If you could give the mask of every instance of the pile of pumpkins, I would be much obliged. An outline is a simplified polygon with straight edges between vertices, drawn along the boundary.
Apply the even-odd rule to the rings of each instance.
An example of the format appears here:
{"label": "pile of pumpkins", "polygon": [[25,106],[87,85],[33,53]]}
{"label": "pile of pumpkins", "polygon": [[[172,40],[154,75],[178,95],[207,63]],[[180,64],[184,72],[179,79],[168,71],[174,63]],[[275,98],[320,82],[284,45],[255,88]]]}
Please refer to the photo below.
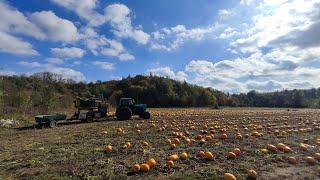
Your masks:
{"label": "pile of pumpkins", "polygon": [[[251,169],[252,170],[249,170],[247,175],[248,179],[257,179],[258,175],[256,171]],[[236,177],[231,173],[225,173],[224,176],[224,180],[236,180]]]}
{"label": "pile of pumpkins", "polygon": [[141,171],[143,172],[147,172],[154,167],[155,167],[156,163],[155,159],[153,158],[149,159],[146,163],[138,164],[134,164],[131,168],[131,172],[133,173],[137,173]]}

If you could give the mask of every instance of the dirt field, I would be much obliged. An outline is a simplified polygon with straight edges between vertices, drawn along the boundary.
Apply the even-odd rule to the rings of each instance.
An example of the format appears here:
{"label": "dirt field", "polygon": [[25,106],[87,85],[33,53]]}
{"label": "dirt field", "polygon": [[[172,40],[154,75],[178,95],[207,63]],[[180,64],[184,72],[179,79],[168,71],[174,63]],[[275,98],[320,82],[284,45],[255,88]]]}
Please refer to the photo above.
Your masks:
{"label": "dirt field", "polygon": [[[315,153],[320,153],[320,110],[258,109],[224,109],[220,110],[206,109],[151,109],[152,119],[147,121],[137,119],[125,121],[105,121],[90,123],[79,123],[63,125],[50,129],[18,128],[0,129],[0,179],[136,179],[140,178],[151,179],[193,179],[197,178],[222,179],[225,172],[233,173],[238,179],[246,179],[248,170],[253,169],[258,173],[258,179],[319,179],[320,156]],[[147,172],[131,173],[131,166],[136,163],[145,163],[150,158],[154,158],[158,163]],[[179,154],[186,151],[189,157],[185,159],[179,158],[171,168],[166,165],[168,155]],[[199,151],[209,151],[216,156],[212,159],[207,159],[197,155]],[[241,154],[234,158],[227,158],[227,153],[235,148],[240,148]],[[278,143],[284,143],[288,149],[282,149],[279,144],[277,150],[273,151],[266,146],[273,143],[276,147]],[[311,164],[304,161],[305,156],[312,156],[315,161]],[[295,164],[289,164],[288,157],[294,157],[299,161]],[[113,151],[108,153],[105,149],[105,145],[112,145]],[[228,134],[226,139],[220,139],[223,133]],[[270,150],[266,153],[261,152],[263,148]],[[125,142],[130,142],[130,146],[124,147]],[[117,128],[122,128],[124,132],[118,132]],[[143,146],[144,141],[148,142],[148,146]]]}

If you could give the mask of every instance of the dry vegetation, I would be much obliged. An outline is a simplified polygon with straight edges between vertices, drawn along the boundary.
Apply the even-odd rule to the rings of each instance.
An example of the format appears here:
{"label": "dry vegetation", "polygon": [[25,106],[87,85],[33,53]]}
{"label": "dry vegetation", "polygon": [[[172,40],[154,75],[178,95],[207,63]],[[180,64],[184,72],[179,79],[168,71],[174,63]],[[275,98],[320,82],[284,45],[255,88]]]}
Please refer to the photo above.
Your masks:
{"label": "dry vegetation", "polygon": [[[149,178],[162,179],[199,178],[222,179],[227,172],[232,174],[239,179],[247,179],[249,169],[258,173],[258,179],[319,179],[320,141],[320,110],[299,110],[289,111],[285,109],[228,109],[216,110],[200,109],[150,109],[153,115],[152,120],[147,121],[136,119],[128,121],[105,121],[90,123],[66,124],[53,129],[13,128],[0,130],[0,179],[20,178],[28,179],[32,178],[43,179],[126,179]],[[132,173],[132,165],[146,163],[150,158],[154,158],[156,165],[146,172]],[[168,162],[168,156],[178,154],[178,161],[171,157],[174,163]],[[235,151],[236,157],[231,153],[235,148],[239,148],[241,152]],[[204,151],[205,154],[199,155],[199,151]],[[227,134],[224,140],[222,134]]]}

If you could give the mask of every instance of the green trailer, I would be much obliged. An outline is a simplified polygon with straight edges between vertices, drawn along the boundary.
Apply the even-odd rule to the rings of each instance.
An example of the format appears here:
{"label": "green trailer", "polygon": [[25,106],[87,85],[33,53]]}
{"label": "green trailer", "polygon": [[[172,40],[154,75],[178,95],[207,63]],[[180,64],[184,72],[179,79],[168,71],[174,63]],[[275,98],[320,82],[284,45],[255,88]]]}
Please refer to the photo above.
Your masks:
{"label": "green trailer", "polygon": [[63,114],[53,114],[39,115],[35,116],[35,120],[37,124],[41,127],[52,127],[56,126],[57,123],[62,122],[80,121],[83,122],[91,122],[97,120],[101,118],[107,118],[109,105],[103,97],[101,98],[95,98],[93,95],[92,97],[84,98],[77,97],[74,101],[75,108],[77,108],[77,110],[72,117],[71,117],[67,119],[67,115]]}
{"label": "green trailer", "polygon": [[67,115],[63,114],[52,114],[50,115],[39,115],[35,116],[35,120],[37,124],[41,127],[45,126],[46,127],[52,127],[56,126],[59,121],[65,121],[67,117]]}

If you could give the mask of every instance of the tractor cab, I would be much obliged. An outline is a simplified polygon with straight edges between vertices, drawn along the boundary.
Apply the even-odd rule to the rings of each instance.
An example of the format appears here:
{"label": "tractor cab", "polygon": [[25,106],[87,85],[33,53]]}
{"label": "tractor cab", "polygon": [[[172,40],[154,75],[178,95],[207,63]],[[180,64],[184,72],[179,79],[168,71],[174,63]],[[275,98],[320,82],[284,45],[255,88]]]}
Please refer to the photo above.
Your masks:
{"label": "tractor cab", "polygon": [[147,105],[145,104],[135,104],[135,103],[134,99],[130,98],[120,98],[116,111],[116,118],[120,120],[131,119],[132,115],[140,115],[138,116],[144,119],[148,119],[150,118],[150,114],[151,113],[147,112]]}
{"label": "tractor cab", "polygon": [[133,107],[135,103],[134,99],[130,98],[121,98],[118,106],[121,107]]}

